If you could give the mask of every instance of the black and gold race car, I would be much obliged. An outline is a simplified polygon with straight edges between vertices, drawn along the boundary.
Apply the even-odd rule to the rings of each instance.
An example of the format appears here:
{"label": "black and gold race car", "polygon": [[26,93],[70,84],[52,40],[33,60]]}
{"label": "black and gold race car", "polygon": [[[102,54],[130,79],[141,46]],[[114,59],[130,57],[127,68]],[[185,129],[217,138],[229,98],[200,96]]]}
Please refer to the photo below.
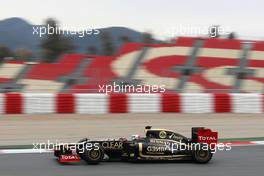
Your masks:
{"label": "black and gold race car", "polygon": [[128,140],[125,138],[121,138],[117,140],[94,140],[84,139],[75,144],[62,144],[55,147],[54,153],[60,163],[85,161],[89,164],[97,164],[103,161],[111,161],[115,160],[128,161],[162,161],[185,160],[191,160],[197,163],[206,163],[210,161],[215,150],[218,138],[217,133],[203,127],[192,127],[192,138],[188,138],[182,135],[172,131],[163,129],[154,129],[148,126],[145,129],[146,136],[142,137],[133,134],[132,139]]}

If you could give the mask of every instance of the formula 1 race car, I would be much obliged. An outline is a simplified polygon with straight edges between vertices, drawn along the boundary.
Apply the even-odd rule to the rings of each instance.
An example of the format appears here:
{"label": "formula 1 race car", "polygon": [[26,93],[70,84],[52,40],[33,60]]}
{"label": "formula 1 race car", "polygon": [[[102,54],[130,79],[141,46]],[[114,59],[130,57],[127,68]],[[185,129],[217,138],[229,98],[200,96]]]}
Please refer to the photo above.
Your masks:
{"label": "formula 1 race car", "polygon": [[160,161],[183,160],[190,160],[199,163],[206,163],[210,161],[213,155],[217,143],[218,137],[217,133],[203,127],[192,127],[192,138],[188,138],[182,135],[169,130],[161,129],[152,129],[150,125],[145,128],[146,137],[140,137],[137,135],[133,135],[132,139],[128,140],[125,138],[121,138],[117,140],[94,140],[84,139],[75,144],[63,144],[55,146],[54,154],[60,163],[78,162],[82,160],[86,161],[89,164],[97,164],[103,161],[111,161],[115,160],[128,161],[147,161],[151,160]]}

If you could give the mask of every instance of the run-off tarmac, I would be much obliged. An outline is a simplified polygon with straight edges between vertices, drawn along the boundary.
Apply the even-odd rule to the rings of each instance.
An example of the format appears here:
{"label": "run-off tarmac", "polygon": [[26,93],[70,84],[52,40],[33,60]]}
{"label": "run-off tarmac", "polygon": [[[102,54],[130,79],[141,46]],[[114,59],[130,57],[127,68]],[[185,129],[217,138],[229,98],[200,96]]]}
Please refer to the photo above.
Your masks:
{"label": "run-off tarmac", "polygon": [[162,114],[112,114],[90,115],[63,114],[31,115],[5,115],[0,117],[0,146],[7,145],[26,145],[34,143],[38,143],[47,142],[47,140],[54,142],[57,140],[61,142],[76,142],[83,138],[88,138],[92,139],[97,138],[114,138],[125,137],[130,138],[131,135],[138,134],[144,137],[144,127],[150,125],[154,128],[166,128],[182,134],[188,137],[191,137],[191,127],[203,126],[219,132],[219,138],[229,138],[264,137],[264,130],[263,126],[264,122],[264,118],[263,114],[188,114],[164,113]]}

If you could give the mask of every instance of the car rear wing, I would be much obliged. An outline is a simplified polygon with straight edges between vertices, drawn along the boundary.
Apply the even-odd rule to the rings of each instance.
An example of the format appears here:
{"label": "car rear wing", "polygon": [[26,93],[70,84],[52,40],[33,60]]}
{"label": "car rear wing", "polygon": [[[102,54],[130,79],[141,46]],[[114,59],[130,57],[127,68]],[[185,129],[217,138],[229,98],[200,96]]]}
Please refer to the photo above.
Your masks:
{"label": "car rear wing", "polygon": [[211,144],[217,144],[218,140],[218,132],[215,132],[210,129],[206,129],[205,127],[193,127],[192,130],[192,142],[195,143],[205,143],[210,145]]}

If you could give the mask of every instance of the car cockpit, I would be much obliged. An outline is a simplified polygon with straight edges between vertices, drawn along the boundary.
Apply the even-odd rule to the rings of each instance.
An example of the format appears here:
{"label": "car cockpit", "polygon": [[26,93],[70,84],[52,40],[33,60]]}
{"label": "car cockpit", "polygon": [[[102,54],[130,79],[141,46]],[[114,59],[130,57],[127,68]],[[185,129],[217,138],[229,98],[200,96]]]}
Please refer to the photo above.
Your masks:
{"label": "car cockpit", "polygon": [[152,127],[150,126],[146,126],[145,128],[146,138],[164,139],[165,139],[177,141],[183,141],[188,140],[187,138],[179,134],[169,130],[163,129],[152,129]]}

